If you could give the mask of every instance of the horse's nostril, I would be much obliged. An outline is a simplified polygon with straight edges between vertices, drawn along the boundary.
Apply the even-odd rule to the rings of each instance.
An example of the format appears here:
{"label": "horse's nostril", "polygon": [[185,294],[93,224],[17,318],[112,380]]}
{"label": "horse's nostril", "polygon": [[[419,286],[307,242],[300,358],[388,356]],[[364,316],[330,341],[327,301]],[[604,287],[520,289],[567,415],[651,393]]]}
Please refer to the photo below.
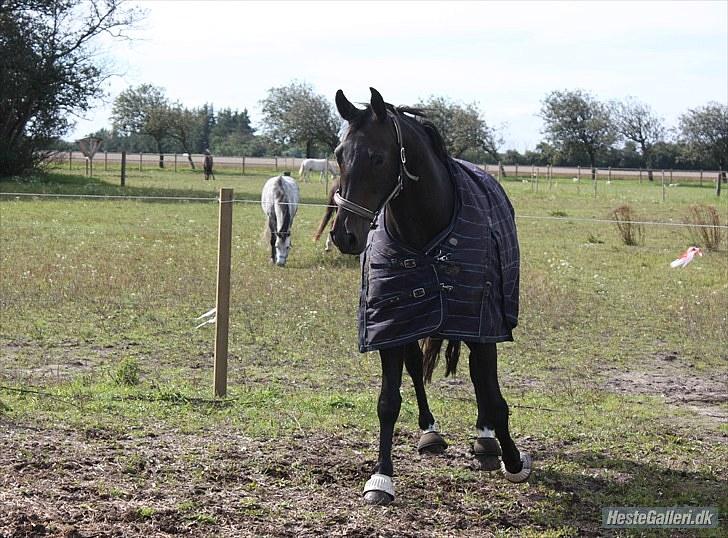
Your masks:
{"label": "horse's nostril", "polygon": [[350,248],[352,248],[356,246],[357,242],[356,236],[355,235],[351,233],[347,233],[346,236],[347,243]]}

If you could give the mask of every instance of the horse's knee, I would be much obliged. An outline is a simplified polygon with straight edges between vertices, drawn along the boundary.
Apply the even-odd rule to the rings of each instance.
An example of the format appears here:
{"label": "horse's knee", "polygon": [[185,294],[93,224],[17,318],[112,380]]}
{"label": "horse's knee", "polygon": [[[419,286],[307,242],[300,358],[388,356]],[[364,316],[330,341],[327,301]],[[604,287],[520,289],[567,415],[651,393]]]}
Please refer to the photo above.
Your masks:
{"label": "horse's knee", "polygon": [[383,422],[395,422],[397,419],[400,411],[402,400],[399,390],[395,390],[383,391],[380,395],[377,408],[378,418]]}

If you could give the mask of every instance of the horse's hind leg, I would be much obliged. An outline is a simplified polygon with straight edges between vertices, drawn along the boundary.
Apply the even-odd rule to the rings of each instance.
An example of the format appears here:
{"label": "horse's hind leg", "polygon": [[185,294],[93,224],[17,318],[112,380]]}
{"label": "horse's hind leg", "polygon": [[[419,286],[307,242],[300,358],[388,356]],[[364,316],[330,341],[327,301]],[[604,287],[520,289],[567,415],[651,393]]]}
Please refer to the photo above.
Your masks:
{"label": "horse's hind leg", "polygon": [[421,453],[425,452],[432,453],[441,453],[447,448],[447,444],[440,434],[438,426],[430,410],[425,390],[423,375],[422,352],[416,342],[405,345],[405,365],[408,373],[412,379],[417,400],[419,416],[418,421],[419,426],[423,433],[420,438],[418,445],[418,451]]}
{"label": "horse's hind leg", "polygon": [[502,469],[507,479],[513,482],[524,482],[531,473],[531,458],[527,453],[520,453],[510,435],[508,421],[508,404],[501,394],[497,374],[497,350],[495,344],[468,344],[471,350],[470,361],[470,373],[475,388],[478,407],[478,417],[476,423],[478,434],[474,449],[477,457],[489,467],[493,467],[494,459],[498,454],[497,443],[502,451]]}
{"label": "horse's hind leg", "polygon": [[469,363],[470,376],[474,387],[478,412],[476,422],[477,437],[473,446],[474,453],[480,464],[482,470],[491,471],[500,469],[502,451],[494,432],[495,418],[494,409],[490,406],[487,392],[487,370],[484,359],[476,357],[476,351],[471,351]]}
{"label": "horse's hind leg", "polygon": [[380,351],[382,370],[382,381],[377,410],[380,426],[379,453],[377,465],[375,466],[374,473],[366,484],[364,490],[365,501],[370,504],[383,505],[390,504],[394,499],[394,489],[392,480],[393,472],[393,465],[391,454],[394,426],[399,414],[401,406],[401,399],[400,390],[404,357],[403,346]]}

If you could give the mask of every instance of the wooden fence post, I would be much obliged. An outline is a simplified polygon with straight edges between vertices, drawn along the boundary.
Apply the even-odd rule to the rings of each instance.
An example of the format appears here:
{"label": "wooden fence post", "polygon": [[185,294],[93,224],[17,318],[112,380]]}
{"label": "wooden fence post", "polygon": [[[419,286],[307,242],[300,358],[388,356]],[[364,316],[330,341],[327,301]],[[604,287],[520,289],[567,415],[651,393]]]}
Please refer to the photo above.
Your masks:
{"label": "wooden fence post", "polygon": [[108,171],[108,151],[105,151],[104,154],[104,170],[105,172]]}
{"label": "wooden fence post", "polygon": [[85,176],[88,177],[89,177],[89,161],[90,161],[88,157],[86,157],[85,162]]}
{"label": "wooden fence post", "polygon": [[515,163],[515,172],[514,176],[516,180],[518,177],[518,163]]}
{"label": "wooden fence post", "polygon": [[640,168],[639,171],[639,183],[641,186],[642,180],[642,168]]}
{"label": "wooden fence post", "polygon": [[498,166],[497,175],[497,179],[500,183],[501,181],[501,161],[498,161],[497,166]]}
{"label": "wooden fence post", "polygon": [[227,387],[227,368],[230,291],[232,219],[233,189],[229,188],[220,188],[218,259],[216,311],[216,332],[214,352],[214,395],[221,398],[226,395]]}
{"label": "wooden fence post", "polygon": [[597,195],[597,187],[598,173],[598,169],[592,167],[592,176],[593,184],[594,196],[596,199]]}
{"label": "wooden fence post", "polygon": [[275,157],[275,170],[277,173],[278,169],[278,157]]}
{"label": "wooden fence post", "polygon": [[670,178],[669,185],[672,186],[673,184],[673,169],[671,169],[670,172]]}
{"label": "wooden fence post", "polygon": [[549,186],[549,190],[551,190],[553,185],[553,165],[549,163],[548,168]]}
{"label": "wooden fence post", "polygon": [[532,163],[531,176],[531,180],[530,178],[531,185],[531,189],[533,192],[534,188],[534,184],[536,177],[535,171],[535,167]]}
{"label": "wooden fence post", "polygon": [[121,158],[121,187],[125,186],[126,172],[126,161],[127,153],[126,151],[122,151]]}
{"label": "wooden fence post", "polygon": [[664,202],[666,198],[665,183],[665,172],[663,168],[661,175],[662,183],[662,201]]}
{"label": "wooden fence post", "polygon": [[244,176],[245,174],[245,156],[243,156],[242,159],[242,164],[241,175]]}
{"label": "wooden fence post", "polygon": [[72,168],[72,151],[70,151],[68,152],[69,156],[69,170],[73,169]]}
{"label": "wooden fence post", "polygon": [[719,171],[717,175],[716,176],[716,185],[715,192],[716,196],[720,197],[721,191],[721,187],[722,171]]}
{"label": "wooden fence post", "polygon": [[608,182],[610,182],[611,184],[612,176],[612,166],[608,167]]}
{"label": "wooden fence post", "polygon": [[177,153],[175,153],[174,156],[174,172],[177,173]]}
{"label": "wooden fence post", "polygon": [[700,173],[700,177],[699,179],[700,183],[699,183],[701,188],[702,187],[703,181],[703,171],[701,168]]}
{"label": "wooden fence post", "polygon": [[142,162],[143,156],[141,152],[139,154],[139,170],[141,173],[142,169]]}
{"label": "wooden fence post", "polygon": [[577,181],[580,182],[581,178],[581,167],[582,166],[578,165],[577,170]]}

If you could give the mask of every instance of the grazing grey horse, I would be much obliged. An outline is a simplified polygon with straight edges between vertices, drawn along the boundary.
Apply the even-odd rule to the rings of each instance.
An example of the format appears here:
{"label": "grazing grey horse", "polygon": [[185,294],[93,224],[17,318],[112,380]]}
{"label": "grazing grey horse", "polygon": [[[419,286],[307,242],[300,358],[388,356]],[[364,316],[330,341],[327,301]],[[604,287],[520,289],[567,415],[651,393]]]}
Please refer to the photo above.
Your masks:
{"label": "grazing grey horse", "polygon": [[299,180],[308,181],[308,177],[311,172],[320,172],[320,180],[323,182],[325,172],[327,171],[335,176],[339,174],[338,166],[333,162],[326,159],[304,159],[299,169]]}
{"label": "grazing grey horse", "polygon": [[261,206],[268,219],[265,231],[270,240],[271,252],[271,263],[275,263],[279,266],[285,266],[291,246],[291,232],[294,218],[296,214],[299,201],[299,189],[297,183],[289,177],[281,175],[269,178],[263,188],[261,199]]}

